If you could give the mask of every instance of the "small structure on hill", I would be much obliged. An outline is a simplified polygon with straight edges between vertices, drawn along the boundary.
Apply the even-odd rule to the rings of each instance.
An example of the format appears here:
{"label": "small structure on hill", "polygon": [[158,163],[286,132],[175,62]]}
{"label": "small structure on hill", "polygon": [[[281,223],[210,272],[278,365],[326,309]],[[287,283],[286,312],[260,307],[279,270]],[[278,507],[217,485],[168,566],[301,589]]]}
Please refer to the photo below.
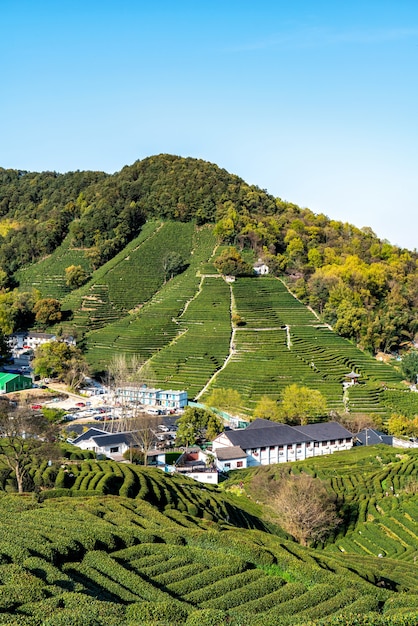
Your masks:
{"label": "small structure on hill", "polygon": [[33,383],[31,378],[20,374],[8,373],[0,373],[0,392],[1,394],[19,391],[32,388]]}
{"label": "small structure on hill", "polygon": [[269,273],[269,269],[268,265],[261,260],[260,258],[253,266],[253,267],[255,274],[260,275],[266,275]]}
{"label": "small structure on hill", "polygon": [[361,375],[357,373],[352,370],[350,373],[346,374],[345,375],[346,380],[346,384],[352,385],[357,384]]}

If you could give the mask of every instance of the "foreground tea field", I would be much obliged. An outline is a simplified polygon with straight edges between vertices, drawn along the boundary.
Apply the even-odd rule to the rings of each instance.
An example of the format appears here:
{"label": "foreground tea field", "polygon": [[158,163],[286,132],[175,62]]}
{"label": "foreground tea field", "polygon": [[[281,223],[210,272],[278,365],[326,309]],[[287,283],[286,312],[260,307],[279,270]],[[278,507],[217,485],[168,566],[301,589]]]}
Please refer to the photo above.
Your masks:
{"label": "foreground tea field", "polygon": [[[0,499],[0,623],[39,626],[90,624],[94,625],[201,626],[207,625],[260,626],[354,623],[346,620],[351,616],[369,615],[370,623],[383,625],[412,624],[418,617],[418,577],[412,552],[376,557],[350,549],[349,533],[343,553],[340,536],[326,548],[310,549],[299,546],[276,527],[267,525],[255,513],[257,508],[244,496],[230,496],[213,487],[206,487],[179,476],[169,477],[159,470],[92,460],[73,462],[55,472],[55,490],[42,492],[43,502],[38,502],[31,496],[3,495]],[[412,454],[396,463],[396,457],[378,460],[374,453],[367,458],[362,452],[339,455],[333,479],[340,495],[347,498],[357,491],[370,503],[392,482],[399,476],[400,506],[411,515],[413,501],[406,493],[407,478],[416,475],[417,459]],[[297,471],[315,471],[327,481],[332,466],[323,462],[314,470],[311,462],[291,465]],[[35,471],[38,484],[53,479],[53,470],[46,465]],[[354,483],[349,483],[345,474],[350,462]],[[241,473],[245,487],[254,472]]]}

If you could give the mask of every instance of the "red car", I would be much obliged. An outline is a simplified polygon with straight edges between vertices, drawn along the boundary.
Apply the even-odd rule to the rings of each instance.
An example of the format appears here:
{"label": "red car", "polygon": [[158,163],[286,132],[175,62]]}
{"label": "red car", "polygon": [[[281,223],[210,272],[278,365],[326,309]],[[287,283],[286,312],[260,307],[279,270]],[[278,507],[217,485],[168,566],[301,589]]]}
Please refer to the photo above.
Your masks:
{"label": "red car", "polygon": [[78,407],[84,407],[87,405],[83,402],[77,402],[76,405]]}
{"label": "red car", "polygon": [[32,405],[31,406],[32,410],[38,410],[42,408],[42,405],[40,404],[34,404]]}

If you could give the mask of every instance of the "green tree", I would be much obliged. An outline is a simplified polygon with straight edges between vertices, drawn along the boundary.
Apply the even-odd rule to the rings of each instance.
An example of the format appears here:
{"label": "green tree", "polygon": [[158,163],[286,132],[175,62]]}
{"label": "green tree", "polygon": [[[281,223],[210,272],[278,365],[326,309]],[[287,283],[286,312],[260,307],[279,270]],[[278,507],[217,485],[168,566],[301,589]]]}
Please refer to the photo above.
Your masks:
{"label": "green tree", "polygon": [[280,413],[283,419],[288,423],[300,424],[303,425],[322,417],[326,416],[327,412],[327,405],[325,397],[317,390],[310,389],[304,386],[300,386],[294,383],[284,388],[281,396]]}
{"label": "green tree", "polygon": [[413,420],[409,419],[405,416],[400,414],[392,414],[388,421],[387,426],[388,431],[391,435],[403,437],[412,437],[418,435],[418,416]]}
{"label": "green tree", "polygon": [[219,272],[224,275],[239,276],[252,275],[254,274],[253,269],[249,264],[245,262],[240,252],[235,247],[231,246],[223,251],[214,261],[214,265]]}
{"label": "green tree", "polygon": [[211,412],[201,408],[193,407],[188,406],[184,411],[183,415],[176,422],[178,428],[176,436],[176,444],[189,446],[195,444],[199,438],[204,438],[211,440],[217,436],[223,429],[223,421]]}
{"label": "green tree", "polygon": [[411,350],[402,357],[401,366],[401,372],[407,381],[414,383],[418,382],[418,350]]}
{"label": "green tree", "polygon": [[52,424],[56,423],[61,422],[67,412],[63,409],[59,409],[48,407],[42,407],[41,411],[43,415],[48,422]]}
{"label": "green tree", "polygon": [[83,380],[88,370],[85,359],[81,352],[76,346],[70,345],[62,341],[52,341],[41,345],[36,350],[33,365],[34,372],[42,378],[56,378],[61,381],[66,383],[71,389],[77,389]]}
{"label": "green tree", "polygon": [[276,400],[266,395],[261,397],[254,410],[253,415],[254,419],[255,418],[267,419],[272,421],[281,422],[283,421],[283,417],[280,411],[280,409]]}
{"label": "green tree", "polygon": [[179,253],[175,251],[170,251],[163,257],[162,262],[163,269],[165,281],[169,280],[184,270],[186,265],[185,261]]}
{"label": "green tree", "polygon": [[66,285],[72,289],[78,288],[84,284],[88,280],[89,276],[88,272],[80,265],[69,265],[65,270],[65,281]]}
{"label": "green tree", "polygon": [[30,478],[30,470],[35,459],[56,459],[59,453],[56,443],[57,429],[40,413],[33,414],[21,409],[11,410],[7,403],[2,403],[0,410],[0,428],[2,435],[0,446],[0,458],[14,473],[19,493],[33,490],[34,486]]}
{"label": "green tree", "polygon": [[43,325],[51,325],[55,323],[60,321],[62,317],[61,309],[61,305],[59,301],[53,298],[44,298],[37,301],[34,306],[35,320],[39,323]]}
{"label": "green tree", "polygon": [[238,412],[243,405],[243,401],[240,393],[236,389],[215,388],[208,397],[205,403],[209,406],[222,410],[229,411]]}

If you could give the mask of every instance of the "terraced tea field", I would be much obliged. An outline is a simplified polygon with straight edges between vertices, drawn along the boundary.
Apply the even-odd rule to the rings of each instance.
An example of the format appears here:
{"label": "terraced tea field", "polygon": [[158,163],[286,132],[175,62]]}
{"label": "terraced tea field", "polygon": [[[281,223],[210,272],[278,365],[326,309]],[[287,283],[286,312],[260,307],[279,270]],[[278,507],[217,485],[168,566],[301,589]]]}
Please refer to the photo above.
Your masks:
{"label": "terraced tea field", "polygon": [[[418,619],[418,576],[414,562],[417,553],[416,532],[416,497],[407,489],[417,475],[418,453],[409,452],[398,459],[395,450],[363,449],[289,465],[289,471],[306,471],[322,478],[334,490],[347,517],[334,540],[325,546],[304,549],[276,527],[262,522],[263,509],[251,502],[245,494],[248,482],[258,472],[276,472],[277,466],[239,472],[226,485],[241,481],[244,496],[231,496],[215,487],[207,487],[181,476],[168,476],[161,470],[95,460],[73,461],[65,467],[34,466],[32,473],[41,489],[44,481],[55,481],[55,490],[41,490],[41,503],[29,496],[3,495],[0,499],[0,623],[39,626],[59,624],[88,624],[120,626],[135,624],[182,626],[210,625],[254,626],[348,624],[349,616],[369,615],[379,626],[392,626],[396,617],[414,620]],[[409,626],[415,621],[398,622]]]}
{"label": "terraced tea field", "polygon": [[386,415],[388,409],[381,403],[375,387],[364,384],[371,382],[384,386],[400,382],[400,377],[393,368],[377,361],[359,350],[350,342],[340,337],[319,321],[315,315],[291,295],[281,281],[273,278],[249,279],[240,278],[232,285],[236,312],[245,320],[245,326],[236,329],[234,340],[234,351],[226,367],[217,375],[209,389],[218,387],[238,389],[245,399],[244,411],[250,412],[263,394],[278,398],[283,387],[295,383],[320,390],[327,399],[329,409],[343,411],[347,405],[343,400],[343,383],[347,373],[353,370],[360,374],[361,383],[348,391],[349,409],[356,412],[375,412]]}
{"label": "terraced tea field", "polygon": [[98,371],[105,370],[113,354],[139,355],[141,360],[145,360],[169,345],[180,332],[180,328],[177,320],[185,308],[188,302],[194,298],[199,290],[200,278],[198,274],[201,264],[211,257],[215,246],[215,239],[211,228],[202,228],[195,231],[192,238],[193,252],[190,257],[189,267],[182,273],[169,281],[135,312],[94,332],[90,332],[86,338],[87,356],[94,370]]}

